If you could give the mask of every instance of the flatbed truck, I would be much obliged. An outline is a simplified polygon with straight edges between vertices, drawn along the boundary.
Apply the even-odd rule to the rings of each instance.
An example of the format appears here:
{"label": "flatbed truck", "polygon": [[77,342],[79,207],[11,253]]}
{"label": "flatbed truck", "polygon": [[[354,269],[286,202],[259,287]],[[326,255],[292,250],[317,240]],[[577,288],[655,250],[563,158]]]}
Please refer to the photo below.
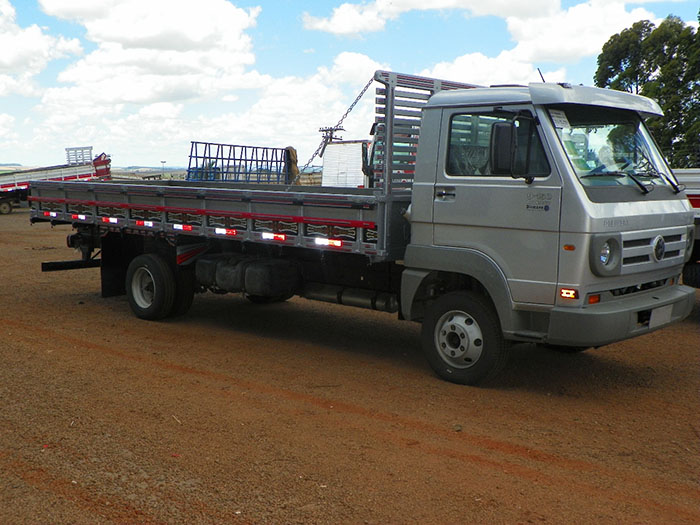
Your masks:
{"label": "flatbed truck", "polygon": [[422,323],[421,344],[429,364],[440,378],[474,386],[495,377],[504,365],[512,342],[537,343],[572,352],[643,335],[687,317],[695,302],[694,290],[680,283],[681,272],[694,247],[693,214],[687,198],[644,125],[644,116],[662,113],[655,101],[627,93],[563,84],[535,84],[489,88],[377,70],[376,113],[367,188],[347,188],[295,186],[284,168],[280,180],[250,183],[252,167],[227,178],[221,164],[242,165],[218,155],[194,160],[201,176],[203,167],[217,174],[214,180],[127,182],[35,182],[31,189],[31,221],[73,225],[67,244],[81,252],[80,260],[45,263],[44,270],[100,266],[103,297],[126,293],[131,309],[138,318],[155,320],[186,313],[196,292],[241,293],[255,303],[282,301],[294,296],[395,313],[400,319]]}
{"label": "flatbed truck", "polygon": [[110,177],[110,157],[103,153],[92,159],[92,147],[80,147],[76,148],[66,148],[67,164],[0,173],[0,214],[10,214],[13,206],[27,201],[30,183],[34,181],[45,180],[58,180],[63,181],[76,180],[105,179]]}

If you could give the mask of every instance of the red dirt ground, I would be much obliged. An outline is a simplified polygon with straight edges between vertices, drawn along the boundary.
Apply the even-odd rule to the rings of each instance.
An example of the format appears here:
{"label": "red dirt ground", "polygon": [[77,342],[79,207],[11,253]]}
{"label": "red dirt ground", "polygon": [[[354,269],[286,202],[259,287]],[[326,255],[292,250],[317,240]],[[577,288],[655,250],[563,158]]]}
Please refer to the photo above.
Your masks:
{"label": "red dirt ground", "polygon": [[40,261],[76,258],[63,242],[69,227],[30,226],[27,208],[0,218],[0,522],[7,523],[453,523],[700,523],[700,358],[700,292],[693,315],[684,322],[647,336],[576,355],[561,355],[530,345],[519,345],[501,378],[488,388],[461,387],[436,379],[419,351],[419,325],[398,321],[391,315],[295,299],[276,305],[252,305],[240,296],[198,295],[187,317],[155,323],[133,318],[125,297],[101,299],[98,269],[41,274]]}

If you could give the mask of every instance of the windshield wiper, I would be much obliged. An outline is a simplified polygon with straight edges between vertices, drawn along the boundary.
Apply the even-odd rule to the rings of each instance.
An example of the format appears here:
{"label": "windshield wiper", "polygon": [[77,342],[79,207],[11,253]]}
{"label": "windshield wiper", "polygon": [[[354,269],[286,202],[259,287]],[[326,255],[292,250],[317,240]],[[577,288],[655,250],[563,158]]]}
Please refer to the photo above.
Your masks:
{"label": "windshield wiper", "polygon": [[671,177],[666,174],[659,171],[655,169],[650,169],[649,171],[637,173],[637,175],[642,176],[654,178],[660,178],[664,180],[670,184],[676,194],[681,192],[685,190],[686,186],[682,184],[677,184],[675,180]]}
{"label": "windshield wiper", "polygon": [[610,172],[590,173],[581,176],[581,178],[598,177],[611,177],[620,178],[629,177],[640,189],[644,194],[647,194],[655,188],[654,184],[646,185],[635,176],[634,174],[621,171],[608,171]]}
{"label": "windshield wiper", "polygon": [[626,173],[627,176],[636,183],[638,187],[642,190],[644,194],[647,194],[655,188],[656,187],[652,184],[646,185],[635,176],[634,174],[630,173]]}

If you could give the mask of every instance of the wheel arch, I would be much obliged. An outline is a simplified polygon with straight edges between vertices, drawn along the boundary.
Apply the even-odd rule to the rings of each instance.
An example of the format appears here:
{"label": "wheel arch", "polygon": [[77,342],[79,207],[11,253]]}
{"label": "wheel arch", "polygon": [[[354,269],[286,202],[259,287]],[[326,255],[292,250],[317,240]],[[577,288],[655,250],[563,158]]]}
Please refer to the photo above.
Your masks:
{"label": "wheel arch", "polygon": [[495,261],[477,250],[428,247],[408,247],[406,254],[406,268],[402,274],[401,291],[401,310],[404,318],[418,321],[422,319],[427,305],[441,295],[454,291],[471,290],[479,292],[491,302],[498,315],[503,331],[510,331],[515,325],[513,303],[506,277]]}

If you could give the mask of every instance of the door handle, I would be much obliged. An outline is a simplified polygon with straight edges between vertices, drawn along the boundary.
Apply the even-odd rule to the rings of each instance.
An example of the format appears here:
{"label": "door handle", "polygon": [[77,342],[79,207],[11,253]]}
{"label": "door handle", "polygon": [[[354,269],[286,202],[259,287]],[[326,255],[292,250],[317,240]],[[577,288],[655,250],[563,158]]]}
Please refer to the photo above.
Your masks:
{"label": "door handle", "polygon": [[435,196],[438,198],[444,199],[449,198],[455,198],[456,196],[455,188],[436,188],[436,191]]}

